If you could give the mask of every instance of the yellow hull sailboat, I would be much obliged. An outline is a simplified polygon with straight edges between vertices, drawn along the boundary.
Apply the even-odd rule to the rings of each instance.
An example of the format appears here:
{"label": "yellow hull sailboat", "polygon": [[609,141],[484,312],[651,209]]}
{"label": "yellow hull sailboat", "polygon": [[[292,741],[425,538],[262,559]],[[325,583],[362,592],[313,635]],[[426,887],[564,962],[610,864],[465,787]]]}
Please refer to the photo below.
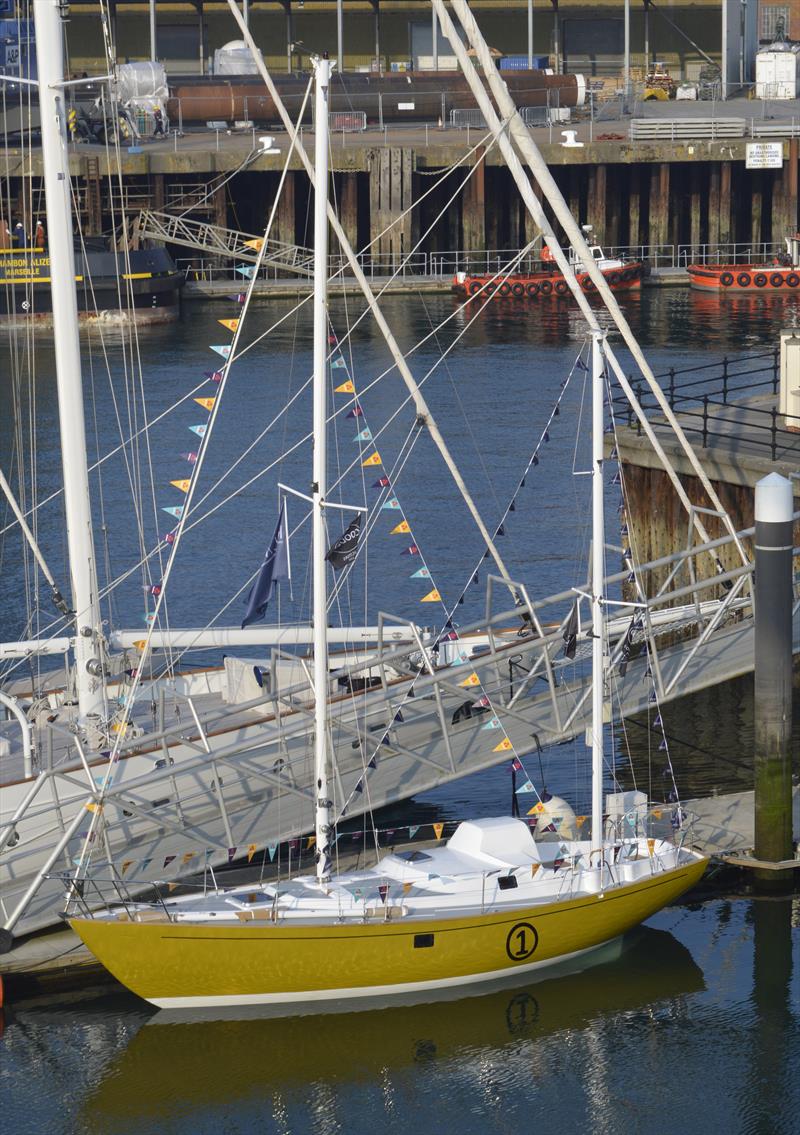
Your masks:
{"label": "yellow hull sailboat", "polygon": [[[542,799],[535,838],[527,822],[510,817],[462,822],[444,846],[391,852],[367,870],[334,873],[336,841],[334,799],[339,787],[330,767],[328,705],[327,582],[325,510],[335,506],[326,500],[327,336],[326,276],[328,227],[326,194],[315,195],[314,447],[312,491],[314,606],[314,800],[317,871],[312,875],[183,897],[164,895],[154,904],[126,902],[92,915],[87,906],[70,923],[101,962],[130,989],[162,1008],[266,1004],[297,1006],[340,1000],[379,998],[455,988],[476,991],[480,985],[575,959],[615,939],[684,893],[700,879],[707,861],[689,846],[684,815],[678,807],[648,813],[644,795],[636,791],[603,798],[607,599],[604,595],[603,411],[605,380],[604,332],[592,331],[593,434],[592,453],[593,544],[591,594],[580,595],[592,611],[592,802],[589,838],[576,838],[582,825],[562,799]],[[325,58],[316,60],[315,185],[328,185],[327,98],[331,64]],[[506,737],[494,750],[503,754],[513,746]]]}
{"label": "yellow hull sailboat", "polygon": [[[144,912],[118,910],[114,918],[72,919],[72,925],[99,960],[128,988],[159,1007],[175,1008],[309,1002],[404,995],[491,982],[515,973],[522,977],[550,965],[574,959],[625,933],[695,885],[705,871],[706,859],[664,841],[631,840],[621,845],[617,867],[606,867],[607,889],[596,894],[574,888],[599,873],[580,869],[581,845],[573,845],[569,860],[547,865],[536,858],[536,845],[523,821],[509,819],[461,824],[445,848],[413,853],[425,863],[387,855],[372,872],[337,877],[322,895],[314,877],[255,892],[240,888],[206,902],[177,900]],[[467,853],[458,851],[471,837],[486,846],[488,834],[506,847],[507,863],[490,868],[491,854],[476,849],[474,873],[444,879],[433,871],[458,855],[466,866]],[[530,862],[517,849],[529,840]],[[469,909],[482,889],[485,901]],[[444,905],[442,887],[450,890]]]}

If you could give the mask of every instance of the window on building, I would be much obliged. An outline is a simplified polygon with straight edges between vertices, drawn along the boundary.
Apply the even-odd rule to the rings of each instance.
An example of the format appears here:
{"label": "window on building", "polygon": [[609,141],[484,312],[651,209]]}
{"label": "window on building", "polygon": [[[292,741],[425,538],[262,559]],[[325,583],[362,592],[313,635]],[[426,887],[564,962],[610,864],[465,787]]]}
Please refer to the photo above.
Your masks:
{"label": "window on building", "polygon": [[789,20],[790,9],[788,5],[762,5],[760,9],[760,40],[773,41],[779,36],[788,38],[790,33]]}

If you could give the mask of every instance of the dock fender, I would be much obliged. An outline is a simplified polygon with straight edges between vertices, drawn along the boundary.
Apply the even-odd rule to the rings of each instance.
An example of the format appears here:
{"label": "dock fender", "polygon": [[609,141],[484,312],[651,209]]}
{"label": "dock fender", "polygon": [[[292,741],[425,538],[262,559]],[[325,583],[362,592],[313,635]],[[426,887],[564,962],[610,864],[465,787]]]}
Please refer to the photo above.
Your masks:
{"label": "dock fender", "polygon": [[552,283],[548,280],[544,280],[540,285],[540,292],[544,295],[549,295],[552,291]]}
{"label": "dock fender", "polygon": [[753,281],[756,287],[763,288],[767,282],[767,278],[766,274],[762,273],[758,273],[754,276]]}
{"label": "dock fender", "polygon": [[525,295],[525,286],[519,282],[515,282],[512,286],[511,290],[513,295],[518,298]]}
{"label": "dock fender", "polygon": [[508,281],[503,281],[499,286],[498,290],[501,297],[506,297],[511,294],[511,286]]}
{"label": "dock fender", "polygon": [[[619,283],[621,279],[626,278],[624,273],[612,272],[608,277],[608,282],[612,287]],[[631,277],[627,277],[628,279]]]}
{"label": "dock fender", "polygon": [[734,282],[734,277],[732,273],[728,272],[723,272],[720,276],[720,283],[723,287],[727,287],[731,286]]}
{"label": "dock fender", "polygon": [[565,280],[558,280],[555,285],[555,292],[559,295],[565,295],[568,291],[568,286]]}
{"label": "dock fender", "polygon": [[750,274],[746,272],[741,272],[737,278],[737,282],[740,287],[749,287],[751,283],[751,278]]}
{"label": "dock fender", "polygon": [[773,287],[782,287],[784,280],[783,274],[778,272],[774,272],[770,277],[770,285]]}
{"label": "dock fender", "polygon": [[527,284],[525,288],[526,294],[530,297],[536,297],[539,293],[539,284],[532,281]]}
{"label": "dock fender", "polygon": [[794,272],[788,274],[785,281],[787,286],[791,288],[797,287],[800,282],[800,275]]}
{"label": "dock fender", "polygon": [[474,280],[469,283],[468,291],[470,295],[476,295],[480,290],[481,286],[480,281]]}

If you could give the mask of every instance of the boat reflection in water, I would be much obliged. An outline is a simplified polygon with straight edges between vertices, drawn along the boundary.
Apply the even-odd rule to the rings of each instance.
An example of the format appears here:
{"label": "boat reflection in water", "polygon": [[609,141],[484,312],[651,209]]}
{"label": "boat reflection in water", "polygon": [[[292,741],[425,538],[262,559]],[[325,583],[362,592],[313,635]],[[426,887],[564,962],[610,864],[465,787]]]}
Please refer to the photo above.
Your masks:
{"label": "boat reflection in water", "polygon": [[564,974],[533,984],[460,1000],[428,1002],[360,1012],[343,1012],[341,1003],[318,1014],[278,1018],[270,1008],[189,1011],[160,1010],[143,1025],[123,1053],[107,1068],[101,1082],[86,1096],[82,1130],[114,1130],[119,1122],[146,1124],[164,1116],[180,1114],[185,1121],[195,1111],[209,1120],[208,1108],[224,1107],[228,1115],[238,1102],[263,1096],[266,1108],[275,1102],[274,1092],[307,1093],[310,1085],[323,1081],[364,1086],[387,1080],[420,1062],[457,1061],[462,1077],[486,1059],[530,1062],[530,1045],[561,1031],[580,1030],[590,1024],[704,991],[704,976],[687,949],[666,931],[642,927],[608,951],[617,957],[579,973]]}

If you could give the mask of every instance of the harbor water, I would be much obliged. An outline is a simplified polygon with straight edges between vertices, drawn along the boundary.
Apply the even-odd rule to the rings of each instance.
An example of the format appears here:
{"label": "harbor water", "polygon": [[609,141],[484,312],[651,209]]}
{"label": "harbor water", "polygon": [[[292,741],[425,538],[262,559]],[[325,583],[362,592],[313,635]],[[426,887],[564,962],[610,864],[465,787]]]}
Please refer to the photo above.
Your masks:
{"label": "harbor water", "polygon": [[[372,1131],[477,1134],[527,1131],[612,1133],[713,1132],[793,1135],[800,1121],[800,903],[706,886],[599,956],[593,967],[469,998],[294,1018],[178,1019],[153,1010],[113,984],[13,1000],[5,1011],[0,1048],[0,1117],[8,1133],[245,1133],[336,1135]],[[571,305],[495,303],[460,313],[450,296],[389,298],[384,307],[447,439],[490,526],[506,515],[500,547],[513,577],[525,582],[534,600],[583,582],[589,550],[588,407],[585,374],[573,367],[585,338]],[[437,453],[416,421],[397,373],[372,384],[391,362],[355,296],[332,301],[332,324],[347,364],[332,376],[353,381],[363,415],[347,419],[343,394],[333,394],[331,472],[339,499],[354,506],[369,501],[380,469],[387,471],[412,533],[395,536],[379,517],[371,534],[369,552],[349,591],[339,594],[334,619],[371,623],[379,610],[439,627],[449,614],[462,625],[481,617],[488,571],[481,543]],[[189,531],[168,596],[171,625],[240,622],[247,580],[259,564],[277,516],[279,481],[307,490],[310,410],[302,389],[310,373],[309,307],[294,315],[284,300],[255,306],[243,342],[254,343],[231,372],[202,485],[204,522]],[[147,447],[127,445],[93,473],[102,581],[117,580],[153,548],[170,524],[160,509],[181,503],[169,481],[190,475],[182,452],[199,448],[190,427],[208,419],[193,397],[214,397],[218,388],[203,378],[220,360],[208,347],[229,341],[217,320],[236,316],[232,301],[186,304],[179,324],[140,336],[141,379],[131,342],[110,327],[105,348],[115,380],[104,379],[96,328],[86,377],[94,395],[87,420],[93,461],[160,414]],[[672,288],[624,298],[625,311],[657,374],[773,347],[780,327],[797,325],[800,304],[794,297],[711,298]],[[685,796],[749,787],[752,779],[752,703],[749,681],[740,681],[664,709],[664,724],[679,788]],[[58,490],[57,427],[51,347],[41,335],[34,378],[23,379],[25,349],[19,338],[4,343],[0,452],[7,474],[30,439],[28,412],[35,401],[38,498]],[[501,767],[394,806],[389,819],[408,824],[508,811],[510,776]],[[31,585],[22,597],[19,538],[9,529],[0,550],[0,636],[12,639],[43,632],[52,616]],[[525,760],[527,774],[583,808],[588,794],[587,754],[582,740]],[[294,580],[281,594],[275,614],[295,621],[308,613],[307,526],[300,502],[292,507]],[[653,775],[646,730],[611,733],[612,755],[622,784]],[[137,571],[114,589],[114,622],[144,627],[146,577]],[[57,579],[66,579],[59,501],[41,507],[37,532]],[[608,480],[609,541],[615,542],[620,488]],[[430,586],[441,592],[443,604],[419,606]],[[378,449],[384,464],[376,470],[361,463]],[[423,561],[433,581],[411,578]],[[413,540],[422,558],[401,555]],[[283,318],[268,341],[253,341]],[[15,409],[28,415],[23,426],[13,426]],[[366,427],[372,440],[353,440]]]}

